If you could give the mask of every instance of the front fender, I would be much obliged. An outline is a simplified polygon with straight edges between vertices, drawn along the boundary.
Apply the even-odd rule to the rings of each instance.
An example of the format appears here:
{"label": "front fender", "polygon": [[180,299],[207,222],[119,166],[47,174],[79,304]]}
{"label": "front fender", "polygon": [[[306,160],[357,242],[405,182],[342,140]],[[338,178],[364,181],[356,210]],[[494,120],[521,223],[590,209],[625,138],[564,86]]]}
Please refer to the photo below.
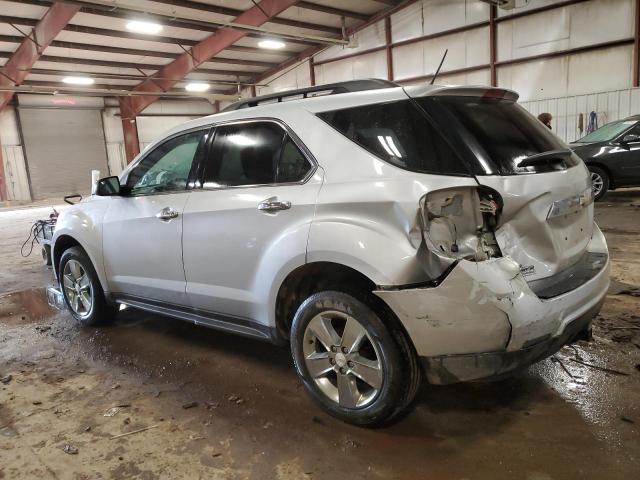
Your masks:
{"label": "front fender", "polygon": [[58,218],[52,242],[52,252],[54,252],[53,265],[56,278],[59,260],[62,253],[59,248],[70,239],[78,243],[85,251],[89,257],[95,269],[104,291],[107,292],[108,286],[105,275],[102,248],[102,221],[108,205],[108,199],[98,198],[97,200],[92,198],[87,201],[77,204],[62,211]]}

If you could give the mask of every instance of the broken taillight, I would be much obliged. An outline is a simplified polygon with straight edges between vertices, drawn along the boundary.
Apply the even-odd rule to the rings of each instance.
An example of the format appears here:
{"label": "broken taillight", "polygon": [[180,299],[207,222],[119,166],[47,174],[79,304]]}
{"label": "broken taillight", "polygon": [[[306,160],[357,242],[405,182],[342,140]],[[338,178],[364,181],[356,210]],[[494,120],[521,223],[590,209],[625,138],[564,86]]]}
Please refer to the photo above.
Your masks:
{"label": "broken taillight", "polygon": [[455,187],[457,188],[439,190],[428,193],[420,201],[422,220],[423,238],[428,249],[442,259],[482,261],[491,258],[501,256],[500,250],[495,238],[494,232],[502,207],[502,201],[499,195],[493,190],[483,187]]}

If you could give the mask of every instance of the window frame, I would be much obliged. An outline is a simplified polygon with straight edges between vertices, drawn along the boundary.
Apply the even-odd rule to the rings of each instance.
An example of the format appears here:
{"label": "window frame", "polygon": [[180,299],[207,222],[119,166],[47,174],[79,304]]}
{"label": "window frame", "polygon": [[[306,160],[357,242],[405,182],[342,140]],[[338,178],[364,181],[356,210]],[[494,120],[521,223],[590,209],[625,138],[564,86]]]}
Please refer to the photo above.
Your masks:
{"label": "window frame", "polygon": [[[212,133],[206,151],[206,155],[202,156],[195,180],[198,185],[192,191],[212,191],[232,189],[302,185],[308,182],[313,177],[319,166],[317,161],[311,152],[291,128],[286,123],[279,119],[271,117],[256,117],[256,118],[233,120],[211,124]],[[215,187],[205,187],[204,178],[204,167],[209,158],[213,153],[215,139],[218,133],[218,128],[233,125],[245,125],[252,123],[273,123],[280,127],[284,133],[280,147],[283,147],[288,136],[300,151],[305,159],[309,164],[310,168],[304,178],[298,181],[292,182],[281,182],[261,184],[241,185],[222,185]]]}
{"label": "window frame", "polygon": [[206,135],[209,135],[204,142],[200,142],[195,152],[185,188],[180,190],[176,190],[144,193],[128,193],[123,196],[130,197],[138,197],[173,194],[180,193],[187,193],[197,188],[199,166],[202,162],[202,158],[209,150],[213,136],[213,130],[211,125],[206,125],[188,129],[178,132],[164,138],[158,142],[135,162],[120,180],[120,185],[125,185],[125,190],[130,175],[148,156],[168,142],[178,137],[201,131]]}

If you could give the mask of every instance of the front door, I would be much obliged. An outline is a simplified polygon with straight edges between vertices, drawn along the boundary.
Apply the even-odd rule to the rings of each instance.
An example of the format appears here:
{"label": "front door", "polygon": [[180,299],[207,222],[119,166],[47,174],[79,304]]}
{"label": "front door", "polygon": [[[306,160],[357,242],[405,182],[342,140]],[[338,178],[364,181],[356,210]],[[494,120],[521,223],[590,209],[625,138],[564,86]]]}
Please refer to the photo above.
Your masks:
{"label": "front door", "polygon": [[265,322],[265,292],[269,292],[279,272],[287,266],[304,263],[309,229],[314,213],[316,199],[322,179],[308,155],[302,153],[303,146],[289,135],[281,124],[271,121],[252,121],[217,126],[211,152],[205,163],[202,189],[195,189],[189,199],[184,215],[184,260],[188,295],[192,306],[215,314],[233,317],[237,320]]}
{"label": "front door", "polygon": [[111,292],[117,295],[125,295],[179,305],[186,305],[185,280],[182,258],[182,233],[183,225],[182,214],[190,193],[190,175],[194,175],[197,159],[204,150],[208,130],[198,130],[172,137],[146,154],[127,175],[123,196],[112,197],[103,224],[103,247],[105,271]]}

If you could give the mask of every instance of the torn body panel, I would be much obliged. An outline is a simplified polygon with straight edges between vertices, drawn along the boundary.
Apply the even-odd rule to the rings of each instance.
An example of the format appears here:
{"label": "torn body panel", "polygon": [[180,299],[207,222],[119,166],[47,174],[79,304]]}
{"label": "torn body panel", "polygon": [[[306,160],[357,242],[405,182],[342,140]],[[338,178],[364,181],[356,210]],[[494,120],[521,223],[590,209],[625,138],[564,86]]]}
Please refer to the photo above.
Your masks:
{"label": "torn body panel", "polygon": [[[388,304],[398,315],[415,345],[418,355],[422,357],[450,356],[476,354],[517,352],[537,344],[561,337],[570,324],[600,305],[606,293],[609,283],[609,260],[593,264],[594,271],[588,280],[571,291],[549,299],[541,299],[533,291],[521,273],[519,263],[507,256],[479,262],[460,260],[446,278],[435,287],[386,290],[382,289],[373,292]],[[588,252],[606,254],[606,243],[600,230],[594,224],[594,232],[587,248]],[[483,378],[484,373],[466,372],[465,377]],[[469,368],[475,368],[472,361]]]}

